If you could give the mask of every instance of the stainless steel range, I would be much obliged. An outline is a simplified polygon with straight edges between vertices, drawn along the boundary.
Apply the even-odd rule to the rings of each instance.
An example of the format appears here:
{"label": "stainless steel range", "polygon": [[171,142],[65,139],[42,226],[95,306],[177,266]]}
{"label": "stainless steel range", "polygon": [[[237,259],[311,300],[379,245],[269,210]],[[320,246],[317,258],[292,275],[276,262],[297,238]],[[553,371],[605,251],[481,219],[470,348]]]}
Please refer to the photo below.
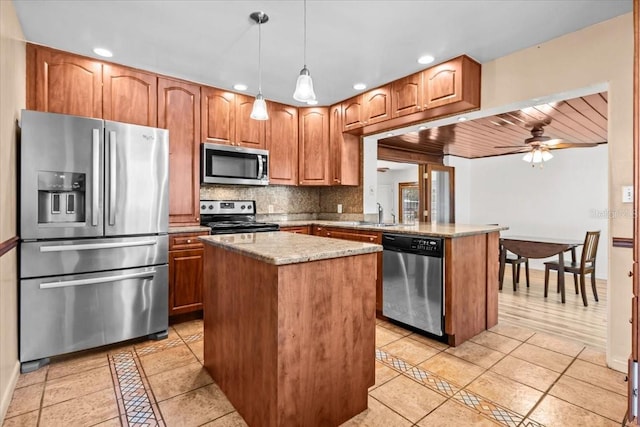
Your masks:
{"label": "stainless steel range", "polygon": [[247,200],[200,200],[200,209],[201,225],[211,227],[211,235],[220,234],[253,233],[257,232],[278,231],[280,225],[272,223],[256,222],[256,205],[255,201]]}

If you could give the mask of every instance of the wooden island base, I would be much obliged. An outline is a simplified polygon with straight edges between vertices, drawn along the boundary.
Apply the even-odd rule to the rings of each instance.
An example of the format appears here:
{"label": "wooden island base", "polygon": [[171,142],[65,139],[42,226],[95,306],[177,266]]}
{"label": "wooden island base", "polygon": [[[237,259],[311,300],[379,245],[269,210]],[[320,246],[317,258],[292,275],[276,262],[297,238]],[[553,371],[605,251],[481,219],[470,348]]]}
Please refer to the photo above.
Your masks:
{"label": "wooden island base", "polygon": [[275,265],[212,245],[205,245],[204,281],[204,363],[206,368],[245,421],[251,426],[337,426],[366,409],[368,387],[375,383],[375,330],[376,254],[371,253],[283,265]]}

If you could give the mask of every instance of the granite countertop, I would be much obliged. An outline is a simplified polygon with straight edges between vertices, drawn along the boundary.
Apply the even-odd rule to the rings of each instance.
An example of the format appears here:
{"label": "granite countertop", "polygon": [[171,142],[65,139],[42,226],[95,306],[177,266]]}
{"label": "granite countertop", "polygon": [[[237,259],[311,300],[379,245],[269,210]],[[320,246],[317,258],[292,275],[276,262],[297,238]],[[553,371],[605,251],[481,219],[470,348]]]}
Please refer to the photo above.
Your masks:
{"label": "granite countertop", "polygon": [[273,265],[283,265],[371,253],[382,251],[382,246],[373,244],[283,232],[264,232],[262,233],[247,233],[206,236],[198,237],[204,243],[223,248]]}
{"label": "granite countertop", "polygon": [[446,238],[467,236],[490,233],[508,229],[508,227],[499,225],[480,225],[449,223],[431,223],[423,222],[412,225],[405,224],[391,225],[362,224],[356,221],[334,221],[312,220],[296,220],[292,221],[274,221],[282,227],[293,226],[318,225],[332,227],[336,227],[393,233],[422,235],[432,237],[442,237]]}
{"label": "granite countertop", "polygon": [[205,232],[209,233],[210,231],[210,227],[204,226],[177,226],[175,227],[169,227],[168,232],[168,234],[187,233],[201,232]]}

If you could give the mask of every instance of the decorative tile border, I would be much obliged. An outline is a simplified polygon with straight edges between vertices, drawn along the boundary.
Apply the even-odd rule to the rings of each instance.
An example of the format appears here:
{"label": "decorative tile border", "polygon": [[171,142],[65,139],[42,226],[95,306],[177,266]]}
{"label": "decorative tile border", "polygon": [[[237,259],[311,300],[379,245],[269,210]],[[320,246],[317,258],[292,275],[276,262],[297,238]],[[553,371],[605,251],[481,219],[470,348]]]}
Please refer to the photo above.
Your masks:
{"label": "decorative tile border", "polygon": [[187,335],[183,337],[182,338],[185,343],[190,343],[199,341],[203,339],[203,334],[202,332],[191,335]]}
{"label": "decorative tile border", "polygon": [[511,427],[523,426],[528,427],[543,427],[545,426],[522,416],[482,397],[465,390],[458,386],[433,373],[409,364],[401,359],[390,354],[381,349],[376,348],[376,360],[377,360],[428,388],[445,396],[445,397],[452,398],[464,405],[474,410],[487,418],[497,422],[504,426]]}
{"label": "decorative tile border", "polygon": [[140,374],[140,368],[132,351],[123,351],[109,356],[110,363],[115,373],[115,378],[117,391],[124,407],[127,425],[131,427],[162,427],[164,425],[155,405],[153,405],[148,393],[142,378]]}

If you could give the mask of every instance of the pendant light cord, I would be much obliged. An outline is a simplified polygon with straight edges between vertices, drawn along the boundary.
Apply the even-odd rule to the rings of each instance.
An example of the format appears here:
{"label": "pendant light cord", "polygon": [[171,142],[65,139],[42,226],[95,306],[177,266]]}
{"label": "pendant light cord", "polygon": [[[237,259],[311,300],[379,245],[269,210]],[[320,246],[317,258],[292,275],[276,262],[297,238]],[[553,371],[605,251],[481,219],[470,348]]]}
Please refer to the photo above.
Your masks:
{"label": "pendant light cord", "polygon": [[304,12],[304,49],[303,56],[304,68],[306,68],[306,57],[307,37],[307,29],[306,31],[307,23],[307,22],[306,0],[304,0],[303,6]]}
{"label": "pendant light cord", "polygon": [[263,19],[264,14],[260,11],[259,20],[259,56],[258,60],[259,68],[259,89],[258,93],[261,94],[261,26]]}

